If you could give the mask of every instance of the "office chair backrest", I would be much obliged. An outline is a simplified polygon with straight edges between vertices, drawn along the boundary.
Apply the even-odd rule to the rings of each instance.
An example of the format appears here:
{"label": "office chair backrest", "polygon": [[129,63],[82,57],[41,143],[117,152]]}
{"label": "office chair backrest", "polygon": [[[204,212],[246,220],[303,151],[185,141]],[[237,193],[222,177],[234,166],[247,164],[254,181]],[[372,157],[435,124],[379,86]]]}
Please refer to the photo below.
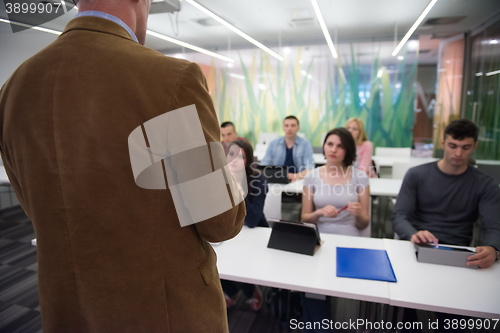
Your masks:
{"label": "office chair backrest", "polygon": [[267,193],[263,209],[266,219],[281,219],[281,212],[282,194],[281,185],[277,184],[268,184],[268,193]]}
{"label": "office chair backrest", "polygon": [[393,164],[392,171],[392,178],[395,179],[404,179],[404,177],[406,173],[409,169],[413,167],[421,164],[422,163],[414,162],[410,162],[406,163],[402,162],[396,162]]}
{"label": "office chair backrest", "polygon": [[375,156],[396,157],[405,157],[410,158],[411,156],[411,148],[394,148],[380,147],[376,147],[375,152]]}

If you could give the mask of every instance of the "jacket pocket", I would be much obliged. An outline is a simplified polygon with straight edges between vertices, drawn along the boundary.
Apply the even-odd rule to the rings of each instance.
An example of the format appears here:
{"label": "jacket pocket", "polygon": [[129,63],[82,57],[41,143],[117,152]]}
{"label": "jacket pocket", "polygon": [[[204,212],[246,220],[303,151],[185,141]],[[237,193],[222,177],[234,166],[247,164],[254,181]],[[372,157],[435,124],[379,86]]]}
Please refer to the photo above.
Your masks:
{"label": "jacket pocket", "polygon": [[204,283],[207,285],[211,284],[213,281],[218,280],[218,275],[216,263],[216,255],[213,249],[209,244],[205,243],[206,255],[199,261],[197,265],[199,269],[203,279]]}

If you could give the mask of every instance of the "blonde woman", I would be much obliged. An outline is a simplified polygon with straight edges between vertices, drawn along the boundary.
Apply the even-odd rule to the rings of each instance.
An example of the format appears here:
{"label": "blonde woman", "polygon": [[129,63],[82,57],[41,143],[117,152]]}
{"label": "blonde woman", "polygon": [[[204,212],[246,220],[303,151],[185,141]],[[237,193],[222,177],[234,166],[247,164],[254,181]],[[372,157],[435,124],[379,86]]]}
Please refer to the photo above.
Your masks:
{"label": "blonde woman", "polygon": [[372,142],[368,141],[363,122],[358,118],[349,118],[346,123],[346,128],[352,135],[355,141],[357,148],[357,158],[354,164],[355,167],[363,171],[372,178],[376,177],[376,172],[372,164],[373,146]]}

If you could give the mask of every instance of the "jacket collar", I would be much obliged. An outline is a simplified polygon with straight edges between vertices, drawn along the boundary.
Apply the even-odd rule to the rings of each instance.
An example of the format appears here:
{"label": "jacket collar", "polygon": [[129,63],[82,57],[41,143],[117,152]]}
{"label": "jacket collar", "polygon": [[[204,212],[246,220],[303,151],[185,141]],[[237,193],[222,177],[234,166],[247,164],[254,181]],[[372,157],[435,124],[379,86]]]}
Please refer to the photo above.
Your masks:
{"label": "jacket collar", "polygon": [[106,19],[90,16],[81,16],[73,19],[68,23],[63,32],[61,36],[71,31],[76,30],[85,30],[98,32],[110,34],[130,40],[135,42],[126,30],[118,24]]}

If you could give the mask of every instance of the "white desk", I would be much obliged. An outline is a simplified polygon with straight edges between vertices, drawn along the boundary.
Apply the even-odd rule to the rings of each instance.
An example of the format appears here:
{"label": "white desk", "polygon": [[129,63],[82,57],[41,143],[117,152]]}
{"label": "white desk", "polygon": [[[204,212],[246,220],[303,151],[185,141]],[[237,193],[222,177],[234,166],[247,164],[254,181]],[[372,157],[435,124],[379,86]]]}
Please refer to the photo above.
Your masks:
{"label": "white desk", "polygon": [[416,259],[414,248],[410,242],[384,239],[385,248],[391,261],[398,283],[389,284],[390,304],[396,306],[408,307],[431,311],[443,312],[487,318],[500,318],[500,263],[495,263],[491,268],[479,270],[423,263],[419,263]]}
{"label": "white desk", "polygon": [[383,249],[383,239],[366,238],[336,235],[322,234],[323,244],[314,256],[309,256],[267,248],[267,244],[270,237],[271,228],[257,228],[251,229],[244,227],[240,234],[233,239],[213,246],[218,256],[218,266],[220,277],[224,279],[293,290],[381,303],[389,303],[388,282],[354,279],[336,277],[336,247],[356,247],[378,249]]}
{"label": "white desk", "polygon": [[379,156],[375,156],[375,155],[371,158],[381,167],[393,167],[394,163],[398,162],[399,163],[423,164],[432,162],[438,160],[438,158],[427,158],[409,157],[411,158],[405,157],[399,157]]}
{"label": "white desk", "polygon": [[[402,184],[402,180],[398,179],[374,178],[369,178],[370,190],[370,194],[374,196],[388,196],[393,197],[397,196],[400,190]],[[304,181],[300,180],[287,184],[271,184],[274,191],[280,190],[285,193],[296,194],[302,194]]]}
{"label": "white desk", "polygon": [[[326,160],[323,154],[313,154],[313,158],[315,163],[321,165],[322,165],[326,164]],[[267,150],[261,150],[257,151],[258,150],[254,151],[254,157],[259,161],[263,161],[261,160],[265,157],[266,151]]]}
{"label": "white desk", "polygon": [[324,155],[319,153],[315,153],[314,152],[313,157],[315,164],[323,165],[326,164],[326,159]]}
{"label": "white desk", "polygon": [[[420,263],[416,261],[412,243],[405,241],[321,234],[322,238],[325,242],[314,256],[309,256],[266,248],[272,230],[267,228],[257,228],[251,229],[244,227],[240,234],[233,239],[214,246],[218,256],[218,267],[221,278],[267,286],[334,296],[369,301],[432,311],[436,311],[488,318],[500,318],[500,287],[498,278],[500,274],[500,264],[496,263],[492,268],[479,270]],[[385,249],[389,256],[398,282],[394,283],[358,279],[340,278],[336,276],[336,246],[376,249]]]}
{"label": "white desk", "polygon": [[476,160],[476,164],[495,165],[500,165],[500,160]]}

